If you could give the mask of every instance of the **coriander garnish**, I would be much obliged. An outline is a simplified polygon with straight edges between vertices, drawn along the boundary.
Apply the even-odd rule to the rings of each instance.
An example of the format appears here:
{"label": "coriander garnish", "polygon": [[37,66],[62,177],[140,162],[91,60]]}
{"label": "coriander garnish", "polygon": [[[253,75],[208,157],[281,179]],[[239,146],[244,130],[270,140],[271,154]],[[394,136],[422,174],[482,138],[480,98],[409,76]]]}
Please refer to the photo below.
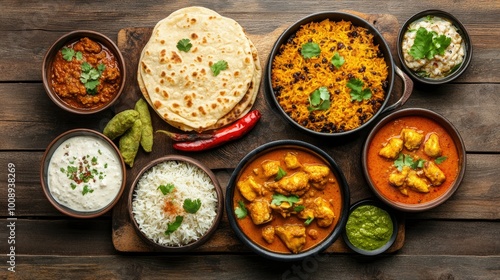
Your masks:
{"label": "coriander garnish", "polygon": [[340,56],[338,52],[335,52],[335,53],[330,62],[331,62],[332,66],[333,64],[338,70],[345,62],[345,61],[344,57]]}
{"label": "coriander garnish", "polygon": [[434,31],[428,31],[425,27],[420,27],[417,31],[414,43],[410,49],[408,53],[416,59],[424,59],[422,58],[432,59],[436,54],[442,55],[451,42],[451,38],[444,35],[439,35]]}
{"label": "coriander garnish", "polygon": [[183,205],[184,210],[189,213],[193,214],[195,213],[200,209],[201,205],[201,200],[199,199],[193,200],[189,199],[185,199]]}
{"label": "coriander garnish", "polygon": [[97,69],[93,67],[88,63],[84,62],[81,64],[81,68],[82,72],[80,76],[80,80],[84,85],[88,94],[94,95],[97,94],[97,87],[99,84],[99,79],[104,71],[105,69],[105,65],[101,63],[97,66]]}
{"label": "coriander garnish", "polygon": [[246,217],[248,213],[248,212],[242,200],[238,201],[238,205],[235,209],[234,211],[236,216],[238,219],[242,219]]}
{"label": "coriander garnish", "polygon": [[325,87],[321,87],[317,89],[309,96],[309,103],[308,110],[310,111],[321,110],[325,110],[329,109],[330,105],[330,94],[327,88]]}
{"label": "coriander garnish", "polygon": [[361,101],[365,100],[370,99],[372,94],[370,89],[368,88],[363,89],[364,84],[361,80],[356,78],[353,78],[348,81],[347,86],[347,87],[351,89],[350,96],[351,94],[351,100],[356,101]]}
{"label": "coriander garnish", "polygon": [[169,183],[166,185],[161,185],[156,189],[158,189],[164,194],[162,195],[166,195],[172,192],[175,188],[175,186],[173,184]]}
{"label": "coriander garnish", "polygon": [[320,56],[321,51],[320,46],[316,43],[312,42],[308,42],[308,43],[303,44],[301,48],[301,55],[306,59],[307,59]]}
{"label": "coriander garnish", "polygon": [[226,70],[228,68],[228,64],[227,62],[223,60],[220,60],[211,66],[210,67],[211,70],[214,76],[218,76],[222,70]]}
{"label": "coriander garnish", "polygon": [[292,205],[295,203],[299,202],[300,199],[299,198],[297,195],[293,195],[287,196],[280,194],[273,194],[271,204],[277,205],[278,206],[285,202],[290,203],[288,204]]}
{"label": "coriander garnish", "polygon": [[191,49],[192,45],[189,39],[183,39],[179,40],[176,46],[179,51],[187,52]]}
{"label": "coriander garnish", "polygon": [[275,178],[275,181],[278,181],[285,176],[286,176],[287,173],[286,173],[280,166],[277,174]]}
{"label": "coriander garnish", "polygon": [[176,218],[174,222],[169,223],[168,222],[167,229],[164,233],[166,235],[168,235],[172,233],[178,229],[182,223],[183,219],[183,216],[176,216]]}

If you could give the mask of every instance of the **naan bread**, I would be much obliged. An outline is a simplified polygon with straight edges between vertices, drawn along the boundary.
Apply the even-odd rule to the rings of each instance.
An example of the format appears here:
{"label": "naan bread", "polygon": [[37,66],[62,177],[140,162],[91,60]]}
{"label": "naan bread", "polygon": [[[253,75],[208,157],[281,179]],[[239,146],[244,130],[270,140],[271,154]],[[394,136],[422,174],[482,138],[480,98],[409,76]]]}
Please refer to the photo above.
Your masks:
{"label": "naan bread", "polygon": [[[170,124],[180,129],[201,131],[220,127],[234,121],[253,105],[262,74],[256,48],[247,37],[243,29],[238,23],[211,10],[200,7],[189,7],[177,11],[157,23],[148,42],[142,51],[138,69],[138,80],[139,86],[145,98],[161,117]],[[218,76],[213,75],[210,66],[220,60],[228,62],[228,69],[220,72]],[[180,39],[189,39],[193,46],[189,52],[179,51],[176,46]]]}

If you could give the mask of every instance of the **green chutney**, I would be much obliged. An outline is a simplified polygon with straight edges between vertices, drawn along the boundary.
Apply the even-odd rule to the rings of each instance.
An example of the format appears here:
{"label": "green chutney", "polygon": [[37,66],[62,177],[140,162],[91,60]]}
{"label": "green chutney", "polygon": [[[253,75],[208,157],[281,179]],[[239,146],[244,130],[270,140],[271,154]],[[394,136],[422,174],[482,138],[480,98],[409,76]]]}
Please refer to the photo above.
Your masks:
{"label": "green chutney", "polygon": [[346,226],[346,233],[349,240],[352,244],[358,248],[369,251],[375,250],[386,244],[390,239],[393,233],[393,223],[389,213],[378,207],[371,205],[362,205],[353,210],[349,217]]}

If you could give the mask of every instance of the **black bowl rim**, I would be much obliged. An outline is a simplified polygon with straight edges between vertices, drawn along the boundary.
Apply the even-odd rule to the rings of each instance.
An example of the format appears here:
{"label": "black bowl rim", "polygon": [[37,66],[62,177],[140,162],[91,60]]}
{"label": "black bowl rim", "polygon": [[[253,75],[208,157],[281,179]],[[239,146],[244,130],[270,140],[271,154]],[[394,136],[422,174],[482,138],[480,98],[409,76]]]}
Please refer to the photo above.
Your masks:
{"label": "black bowl rim", "polygon": [[393,209],[389,208],[386,204],[374,199],[363,199],[351,205],[348,218],[354,210],[363,205],[372,205],[381,209],[387,212],[392,220],[393,228],[393,232],[388,242],[381,247],[374,250],[365,250],[355,246],[350,241],[347,235],[346,227],[344,227],[344,231],[342,233],[343,240],[348,247],[355,252],[363,255],[370,256],[374,256],[382,253],[388,250],[394,243],[397,237],[399,229],[398,221]]}
{"label": "black bowl rim", "polygon": [[[135,231],[140,237],[146,243],[159,251],[166,252],[185,252],[190,251],[204,244],[215,232],[223,216],[224,202],[223,193],[219,182],[217,178],[210,168],[196,159],[187,156],[171,154],[173,155],[168,155],[157,158],[151,161],[142,168],[135,177],[133,183],[131,184],[127,199],[127,207],[128,215]],[[136,185],[144,173],[155,166],[166,161],[180,161],[188,163],[198,167],[208,175],[214,185],[217,196],[217,213],[213,223],[204,235],[197,240],[185,245],[179,246],[165,246],[157,243],[150,239],[141,231],[132,211],[133,194],[135,193]]]}
{"label": "black bowl rim", "polygon": [[[125,59],[117,45],[108,37],[102,33],[91,30],[74,30],[61,36],[50,46],[45,54],[42,64],[42,77],[44,89],[49,98],[60,108],[72,113],[84,115],[94,114],[105,110],[113,105],[120,97],[124,90],[127,76]],[[77,40],[84,37],[89,37],[94,40],[96,40],[103,44],[111,50],[115,56],[121,72],[122,78],[119,90],[115,96],[106,104],[100,107],[93,109],[81,109],[72,107],[68,105],[53,92],[49,82],[49,74],[51,65],[55,54],[66,44]]]}
{"label": "black bowl rim", "polygon": [[[82,128],[76,128],[64,132],[51,141],[43,154],[40,166],[40,180],[42,189],[46,197],[49,201],[57,210],[66,215],[76,218],[94,218],[103,215],[114,207],[121,197],[126,187],[126,169],[125,164],[119,150],[113,142],[108,137],[101,133],[90,129]],[[46,172],[52,155],[59,146],[66,140],[77,136],[90,136],[102,139],[113,149],[118,158],[119,158],[122,172],[122,183],[120,187],[120,190],[115,198],[106,206],[98,210],[85,212],[72,209],[59,203],[52,195],[48,187],[47,178],[47,174]]]}
{"label": "black bowl rim", "polygon": [[[395,63],[389,46],[380,31],[366,20],[356,15],[347,12],[335,11],[324,11],[311,14],[297,21],[284,30],[275,42],[268,57],[266,68],[265,81],[265,91],[273,105],[279,112],[279,114],[295,127],[301,131],[320,137],[331,138],[339,138],[355,134],[367,127],[381,114],[388,108],[386,106],[389,101],[393,88],[397,65]],[[353,20],[362,23],[357,25],[368,29],[378,40],[388,52],[384,53],[389,69],[388,87],[386,97],[381,107],[370,120],[356,128],[345,132],[327,133],[319,132],[308,129],[302,126],[288,116],[283,110],[277,101],[274,95],[271,83],[272,61],[276,55],[281,45],[304,24],[309,22],[313,22],[326,19],[330,19],[333,17],[341,17],[345,20]]]}
{"label": "black bowl rim", "polygon": [[[397,45],[397,51],[400,62],[405,72],[413,79],[423,84],[436,85],[447,83],[454,80],[463,74],[469,66],[472,59],[473,51],[472,42],[467,30],[460,20],[450,13],[439,9],[429,9],[417,13],[412,16],[404,23],[399,31],[396,43]],[[454,26],[458,29],[458,32],[462,37],[465,43],[466,49],[466,53],[463,61],[459,68],[449,75],[440,79],[432,79],[418,76],[417,74],[406,65],[402,51],[402,41],[408,27],[411,23],[428,15],[432,15],[442,17],[451,21]]]}
{"label": "black bowl rim", "polygon": [[[350,190],[346,179],[339,166],[331,156],[319,148],[311,144],[297,140],[278,140],[261,145],[254,149],[241,159],[231,176],[226,189],[226,211],[230,226],[241,241],[255,253],[268,259],[286,262],[301,260],[307,257],[315,255],[320,253],[337,240],[346,224],[349,209],[350,197]],[[338,180],[343,199],[341,213],[339,213],[340,219],[330,235],[321,243],[304,252],[296,254],[286,254],[269,251],[254,243],[240,230],[238,225],[232,208],[233,204],[232,199],[234,195],[236,181],[239,177],[240,172],[251,160],[265,152],[284,147],[292,147],[306,150],[316,154],[328,163]]]}
{"label": "black bowl rim", "polygon": [[[406,212],[422,212],[439,206],[455,193],[462,181],[465,174],[467,162],[466,149],[462,138],[459,132],[451,122],[443,116],[431,110],[422,108],[406,108],[390,113],[377,123],[372,129],[367,137],[363,146],[361,158],[363,173],[368,185],[372,191],[379,199],[388,205],[398,210]],[[455,143],[459,157],[459,167],[460,169],[453,185],[441,196],[428,202],[420,204],[406,204],[390,200],[378,192],[369,175],[366,160],[369,146],[371,141],[380,128],[381,128],[386,124],[394,120],[406,116],[417,116],[427,118],[435,121],[447,131]]]}

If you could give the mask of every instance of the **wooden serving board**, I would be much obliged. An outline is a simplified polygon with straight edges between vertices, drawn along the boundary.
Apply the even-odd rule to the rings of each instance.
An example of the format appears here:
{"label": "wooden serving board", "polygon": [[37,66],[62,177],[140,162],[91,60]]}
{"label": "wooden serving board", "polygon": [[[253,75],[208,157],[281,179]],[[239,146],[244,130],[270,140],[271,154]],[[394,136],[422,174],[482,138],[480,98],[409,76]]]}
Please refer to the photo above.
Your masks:
{"label": "wooden serving board", "polygon": [[[170,154],[181,154],[171,148],[172,144],[166,136],[155,134],[153,151],[149,154],[139,151],[133,168],[127,168],[127,185],[123,196],[114,208],[112,215],[112,239],[115,249],[120,252],[154,252],[156,251],[143,241],[135,231],[129,218],[127,198],[132,182],[142,167],[150,161],[159,157]],[[273,139],[262,135],[270,135],[269,131],[265,131],[269,126],[261,123],[238,143],[225,145],[218,150],[186,155],[195,158],[204,163],[216,174],[224,193],[232,171],[241,157],[255,147]],[[125,59],[127,72],[126,77],[127,81],[124,95],[113,108],[117,112],[134,107],[135,102],[142,96],[136,81],[136,72],[141,51],[149,39],[152,32],[153,27],[132,27],[120,30],[118,34],[117,43]],[[248,248],[238,239],[230,227],[225,212],[221,222],[212,238],[193,252],[227,253],[234,252],[249,252]],[[363,14],[353,11],[343,11],[360,16],[374,25],[383,35],[395,55],[394,50],[399,25],[397,20],[394,16],[385,14]],[[265,34],[247,34],[258,49],[261,63],[264,70],[268,56],[275,41],[289,25],[285,25]],[[351,197],[351,203],[371,196],[364,182],[358,182],[362,176],[358,169],[347,168],[357,174],[344,174],[347,178],[356,181],[350,185]],[[345,157],[354,166],[359,166],[359,152],[352,153],[348,152],[354,149],[361,150],[361,143],[359,139],[344,147],[339,147],[340,151],[331,151],[331,154],[350,154]],[[262,122],[267,122],[265,116],[274,116],[273,111],[265,100],[262,82],[258,98],[253,108],[260,110],[263,116]],[[405,226],[404,217],[400,214],[397,240],[387,252],[394,252],[402,248],[405,238]],[[324,251],[330,253],[346,253],[351,251],[340,238]],[[314,143],[315,140],[302,135],[283,133],[277,135],[282,139],[293,138]],[[152,118],[154,129],[169,129],[168,125],[152,112]],[[271,118],[270,125],[286,126],[286,123],[276,125],[277,120]]]}

